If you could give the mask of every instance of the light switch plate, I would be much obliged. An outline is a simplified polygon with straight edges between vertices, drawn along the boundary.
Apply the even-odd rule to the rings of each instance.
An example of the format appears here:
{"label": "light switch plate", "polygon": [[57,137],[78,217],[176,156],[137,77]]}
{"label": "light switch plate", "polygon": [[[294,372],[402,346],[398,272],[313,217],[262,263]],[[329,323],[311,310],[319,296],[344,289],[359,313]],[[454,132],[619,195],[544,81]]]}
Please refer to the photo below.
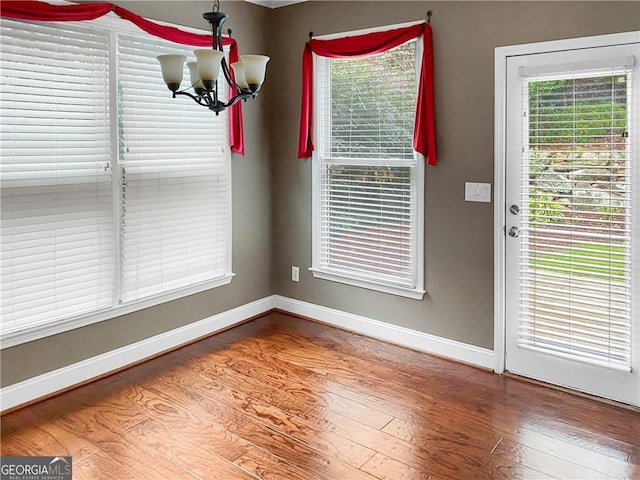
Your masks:
{"label": "light switch plate", "polygon": [[474,202],[478,202],[491,203],[491,183],[479,183],[465,182],[465,201]]}

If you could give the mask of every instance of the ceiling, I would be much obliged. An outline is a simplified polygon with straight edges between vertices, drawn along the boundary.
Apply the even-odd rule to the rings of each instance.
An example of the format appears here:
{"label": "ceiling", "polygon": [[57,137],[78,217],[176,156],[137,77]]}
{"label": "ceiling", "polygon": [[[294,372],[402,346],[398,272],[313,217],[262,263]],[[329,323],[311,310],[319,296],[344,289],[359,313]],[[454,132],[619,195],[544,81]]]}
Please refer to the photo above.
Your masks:
{"label": "ceiling", "polygon": [[245,0],[245,1],[270,8],[277,8],[289,5],[303,2],[308,0]]}

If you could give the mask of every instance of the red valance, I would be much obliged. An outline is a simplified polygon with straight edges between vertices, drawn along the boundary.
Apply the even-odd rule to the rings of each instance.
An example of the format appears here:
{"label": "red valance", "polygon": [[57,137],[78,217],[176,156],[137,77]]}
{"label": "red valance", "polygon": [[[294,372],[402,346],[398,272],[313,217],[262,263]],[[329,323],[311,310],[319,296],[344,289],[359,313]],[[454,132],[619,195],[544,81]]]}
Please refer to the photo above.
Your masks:
{"label": "red valance", "polygon": [[[124,19],[130,21],[149,34],[172,42],[186,45],[206,47],[212,45],[211,35],[203,35],[186,32],[177,28],[155,23],[119,6],[109,3],[91,3],[75,5],[54,5],[38,1],[1,1],[0,6],[0,17],[36,21],[55,21],[59,22],[93,20],[112,12]],[[230,130],[230,145],[233,153],[244,154],[243,118],[242,113],[242,101],[231,107],[229,112]],[[238,62],[239,56],[237,42],[231,38],[223,38],[223,44],[230,46],[229,63]]]}
{"label": "red valance", "polygon": [[303,78],[298,158],[306,158],[312,155],[313,149],[313,54],[333,58],[356,58],[388,51],[408,41],[422,36],[423,42],[422,62],[420,72],[414,131],[413,147],[427,159],[428,164],[437,165],[436,156],[434,114],[433,59],[433,47],[431,26],[426,23],[392,30],[330,40],[319,40],[313,39],[307,42],[303,54]]}

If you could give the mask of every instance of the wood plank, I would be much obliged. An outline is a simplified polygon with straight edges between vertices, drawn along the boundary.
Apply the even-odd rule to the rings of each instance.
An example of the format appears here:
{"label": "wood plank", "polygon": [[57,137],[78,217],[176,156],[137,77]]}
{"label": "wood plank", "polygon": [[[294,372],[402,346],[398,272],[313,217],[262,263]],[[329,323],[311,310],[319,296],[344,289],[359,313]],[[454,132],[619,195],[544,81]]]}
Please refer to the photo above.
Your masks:
{"label": "wood plank", "polygon": [[[284,374],[277,372],[272,369],[262,367],[253,363],[242,360],[234,360],[227,366],[232,370],[245,377],[277,389],[283,389],[290,395],[294,396],[310,408],[317,406],[319,401],[318,395],[307,384],[303,383],[303,379],[288,374]],[[309,374],[304,378],[307,378],[313,373],[308,370]]]}
{"label": "wood plank", "polygon": [[410,422],[422,417],[436,404],[436,399],[418,392],[402,387],[389,384],[385,382],[362,378],[356,374],[350,375],[350,379],[330,374],[325,375],[316,373],[306,381],[316,388],[358,403],[362,403],[377,411],[396,417],[404,419]]}
{"label": "wood plank", "polygon": [[76,461],[92,455],[98,451],[95,446],[73,432],[68,431],[62,428],[55,422],[43,422],[36,425],[29,425],[6,434],[3,431],[2,440],[0,447],[1,455],[6,456],[72,456]]}
{"label": "wood plank", "polygon": [[564,479],[598,480],[602,480],[616,477],[607,473],[598,472],[584,466],[556,456],[555,452],[550,453],[529,447],[510,440],[502,440],[492,454],[507,458],[511,461],[525,466],[551,476]]}
{"label": "wood plank", "polygon": [[138,442],[130,440],[122,429],[114,429],[112,425],[104,421],[104,416],[90,412],[71,412],[60,419],[60,427],[75,433],[92,443],[102,452],[108,456],[122,467],[132,472],[135,478],[146,479],[169,478],[192,480],[197,478],[153,450]]}
{"label": "wood plank", "polygon": [[232,362],[229,367],[233,370],[243,375],[275,388],[283,390],[297,398],[300,402],[301,409],[308,408],[309,410],[321,408],[330,409],[339,409],[347,416],[369,426],[380,429],[390,421],[393,416],[372,410],[370,406],[315,389],[305,381],[314,372],[304,370],[310,374],[303,377],[294,374],[296,381],[292,382],[290,377],[271,369],[266,369],[252,363],[241,360]]}
{"label": "wood plank", "polygon": [[329,417],[334,414],[338,414],[355,421],[363,425],[379,430],[383,429],[394,417],[387,413],[381,412],[373,408],[369,405],[352,400],[330,392],[320,392],[322,396],[322,405],[314,408],[302,415],[302,417],[307,419],[314,418],[324,418]]}
{"label": "wood plank", "polygon": [[210,383],[215,382],[222,383],[231,388],[237,391],[245,393],[257,399],[274,406],[293,415],[301,415],[310,409],[314,407],[314,403],[302,398],[293,396],[285,390],[272,387],[262,383],[256,379],[239,374],[232,369],[228,367],[218,364],[208,363],[210,364],[201,364],[197,366],[199,373],[204,376],[210,379]]}
{"label": "wood plank", "polygon": [[599,453],[624,461],[630,461],[629,458],[635,447],[628,443],[616,440],[593,431],[585,430],[569,423],[561,422],[555,419],[538,415],[532,416],[521,424],[521,428],[527,430],[539,433],[583,448],[587,450]]}
{"label": "wood plank", "polygon": [[512,433],[524,422],[528,419],[526,410],[503,407],[500,403],[494,404],[481,402],[477,402],[476,399],[470,399],[468,403],[464,404],[459,402],[450,402],[445,397],[431,406],[429,413],[429,417],[439,422],[446,422],[450,419],[461,421],[463,418],[465,422],[465,430],[468,428],[474,430],[487,431],[499,436],[506,436]]}
{"label": "wood plank", "polygon": [[[467,379],[471,374],[482,370],[477,367],[463,364],[444,358],[424,354],[406,347],[395,345],[376,339],[338,329],[327,329],[321,333],[319,337],[314,339],[314,343],[338,352],[361,358],[371,362],[377,362],[411,375],[419,375],[432,374],[443,375],[448,378]],[[333,343],[320,343],[322,340],[328,340]]]}
{"label": "wood plank", "polygon": [[487,478],[498,480],[566,480],[559,477],[551,476],[547,474],[531,468],[520,463],[512,461],[512,459],[498,455],[491,455],[487,462]]}
{"label": "wood plank", "polygon": [[262,339],[245,339],[242,343],[229,344],[225,342],[215,344],[215,337],[207,340],[209,347],[199,349],[199,343],[185,347],[187,358],[181,363],[197,371],[199,363],[221,363],[225,365],[229,365],[236,361],[248,362],[290,379],[303,379],[315,373],[311,371],[273,357],[277,353],[285,347],[281,346],[275,347]]}
{"label": "wood plank", "polygon": [[72,474],[74,480],[111,480],[115,479],[122,480],[138,480],[135,474],[125,467],[121,465],[100,451],[97,451],[97,453],[78,460],[74,457],[72,461]]}
{"label": "wood plank", "polygon": [[309,473],[325,475],[326,478],[347,478],[355,480],[364,479],[371,480],[372,477],[353,466],[347,464],[322,451],[314,449],[305,443],[254,420],[223,404],[213,397],[202,395],[195,391],[187,391],[183,389],[168,390],[165,385],[159,385],[152,392],[171,400],[175,404],[191,410],[201,417],[209,419],[219,425],[224,425],[228,432],[264,450],[268,451],[281,458],[285,458],[298,467]]}
{"label": "wood plank", "polygon": [[125,437],[114,441],[102,441],[97,443],[101,451],[105,453],[123,467],[132,472],[136,478],[153,480],[167,478],[185,480],[193,480],[199,478],[171,461],[151,447],[139,441],[134,437],[131,438]]}
{"label": "wood plank", "polygon": [[234,357],[237,361],[248,362],[269,370],[274,373],[290,379],[303,380],[311,376],[314,372],[305,368],[296,365],[274,357],[282,349],[268,349],[269,345],[257,341],[255,346],[240,345],[238,344],[226,348],[226,352]]}
{"label": "wood plank", "polygon": [[430,473],[413,468],[389,457],[376,453],[362,468],[362,470],[369,473],[382,480],[423,480],[432,478]]}
{"label": "wood plank", "polygon": [[287,413],[267,403],[253,398],[241,392],[236,391],[222,384],[213,382],[198,394],[211,397],[232,409],[242,413],[254,420],[283,434],[296,439],[312,448],[356,467],[363,465],[376,452],[372,450],[338,435],[332,435],[313,424],[293,415]]}
{"label": "wood plank", "polygon": [[235,461],[235,463],[244,469],[252,473],[259,478],[265,480],[279,480],[283,479],[290,480],[324,480],[323,477],[317,476],[301,470],[289,463],[264,450],[255,448]]}
{"label": "wood plank", "polygon": [[[412,437],[412,442],[405,441],[385,432],[369,428],[334,413],[330,419],[317,419],[318,422],[324,424],[325,428],[377,451],[384,456],[396,460],[416,471],[432,473],[437,475],[448,476],[454,475],[461,478],[477,478],[480,472],[488,472],[490,469],[485,460],[489,455],[493,446],[489,441],[483,446],[471,441],[460,432],[455,436],[452,431],[443,432],[424,430]],[[414,424],[416,430],[420,431],[420,424]]]}
{"label": "wood plank", "polygon": [[[156,425],[160,425],[176,437],[203,445],[220,456],[232,462],[253,448],[251,444],[228,431],[227,427],[214,421],[193,406],[190,400],[184,401],[185,397],[178,392],[182,387],[174,385],[169,380],[158,380],[155,384],[143,389],[140,399],[148,413],[149,418],[153,419]],[[132,431],[128,429],[127,434]]]}
{"label": "wood plank", "polygon": [[[304,367],[319,373],[348,380],[370,381],[377,380],[382,381],[390,390],[400,387],[418,392],[422,398],[421,405],[428,404],[427,398],[445,397],[451,402],[468,403],[471,398],[478,404],[477,409],[485,409],[490,408],[491,403],[501,398],[501,393],[477,383],[466,382],[452,375],[438,375],[425,369],[420,373],[409,367],[406,372],[383,363],[369,362],[354,356],[335,352],[313,345],[304,347],[293,346],[277,353],[276,357]],[[279,341],[286,342],[286,338],[276,337]]]}
{"label": "wood plank", "polygon": [[92,400],[87,402],[84,409],[78,410],[85,413],[91,413],[95,415],[100,423],[106,423],[112,426],[114,430],[124,429],[147,419],[148,415],[143,407],[141,399],[144,397],[144,391],[140,386],[125,380],[120,379],[98,387],[91,391]]}
{"label": "wood plank", "polygon": [[382,432],[389,434],[408,443],[428,446],[433,440],[437,441],[443,438],[447,438],[452,442],[462,445],[472,445],[479,455],[488,454],[498,443],[502,437],[490,430],[479,428],[471,424],[469,428],[459,429],[452,428],[452,424],[460,425],[461,419],[448,419],[434,415],[427,415],[417,423],[410,423],[398,418],[394,419],[382,429]]}
{"label": "wood plank", "polygon": [[172,462],[178,465],[198,478],[212,480],[259,480],[259,478],[240,466],[221,456],[216,453],[216,446],[200,441],[201,435],[190,435],[183,431],[179,432],[179,441],[173,440],[177,434],[174,429],[167,428],[153,420],[148,420],[129,429],[127,435],[130,440],[146,445]]}
{"label": "wood plank", "polygon": [[[525,381],[513,381],[514,378],[477,371],[470,375],[467,379],[472,383],[480,383],[502,393],[501,403],[508,407],[525,410],[530,414],[535,414],[579,427],[585,430],[596,428],[604,435],[622,442],[633,443],[638,440],[640,429],[640,417],[637,410],[622,408],[586,397],[582,397],[568,392]],[[533,405],[529,399],[535,394],[536,401]]]}
{"label": "wood plank", "polygon": [[552,452],[554,456],[606,475],[612,476],[616,478],[632,478],[633,466],[625,460],[607,455],[582,446],[542,434],[526,429],[518,429],[514,435],[514,440],[517,444],[545,452]]}

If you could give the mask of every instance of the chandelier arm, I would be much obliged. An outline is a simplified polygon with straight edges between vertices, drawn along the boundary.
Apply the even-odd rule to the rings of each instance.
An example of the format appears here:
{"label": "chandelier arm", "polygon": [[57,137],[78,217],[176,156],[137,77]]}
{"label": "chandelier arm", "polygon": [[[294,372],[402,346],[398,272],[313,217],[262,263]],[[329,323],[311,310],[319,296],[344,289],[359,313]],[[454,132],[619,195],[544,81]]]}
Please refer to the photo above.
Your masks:
{"label": "chandelier arm", "polygon": [[216,79],[214,88],[212,92],[207,92],[213,94],[213,98],[212,105],[217,108],[217,107],[223,103],[219,101],[218,96],[218,89],[219,83]]}
{"label": "chandelier arm", "polygon": [[211,109],[211,108],[213,104],[214,103],[210,93],[205,90],[199,98],[200,98],[204,101],[202,102],[197,102],[201,105],[206,106]]}
{"label": "chandelier arm", "polygon": [[254,97],[254,95],[250,93],[243,93],[236,95],[232,98],[227,103],[220,101],[216,102],[216,103],[209,106],[209,109],[217,113],[216,115],[239,102],[241,100],[245,100],[251,97]]}
{"label": "chandelier arm", "polygon": [[186,92],[190,89],[194,89],[195,92],[196,90],[195,83],[192,83],[192,84],[180,91],[177,91],[174,93],[179,94]]}
{"label": "chandelier arm", "polygon": [[172,93],[174,98],[178,95],[183,95],[187,96],[193,100],[200,105],[210,107],[212,102],[210,97],[206,94],[201,96],[194,95],[186,91],[177,91]]}
{"label": "chandelier arm", "polygon": [[222,70],[225,78],[228,84],[232,90],[235,94],[239,94],[243,92],[241,90],[240,88],[237,84],[232,78],[230,74],[229,68],[225,58],[223,57],[221,62],[222,66]]}
{"label": "chandelier arm", "polygon": [[256,95],[249,92],[241,92],[233,97],[225,104],[225,108],[231,107],[237,103],[241,100],[246,100],[250,98],[254,98],[257,96]]}

